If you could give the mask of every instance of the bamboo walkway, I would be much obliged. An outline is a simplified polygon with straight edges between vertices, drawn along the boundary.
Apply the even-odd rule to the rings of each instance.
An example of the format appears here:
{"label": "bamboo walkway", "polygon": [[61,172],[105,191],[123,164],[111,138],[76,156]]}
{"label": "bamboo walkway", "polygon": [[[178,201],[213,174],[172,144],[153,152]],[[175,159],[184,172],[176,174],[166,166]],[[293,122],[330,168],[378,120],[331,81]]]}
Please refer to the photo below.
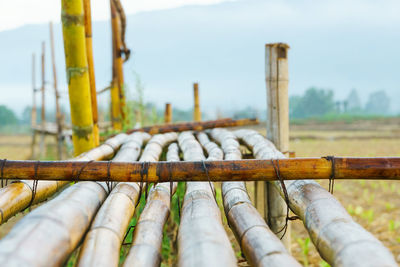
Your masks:
{"label": "bamboo walkway", "polygon": [[[161,266],[163,230],[171,209],[170,199],[177,189],[175,173],[171,171],[162,183],[152,183],[150,172],[144,174],[143,169],[128,169],[126,165],[150,166],[161,159],[167,164],[190,163],[193,169],[193,161],[197,164],[192,173],[206,173],[207,180],[187,182],[177,237],[178,250],[177,261],[179,266],[238,266],[237,261],[227,234],[222,223],[225,217],[236,238],[249,266],[300,266],[259,213],[250,199],[244,181],[249,180],[242,174],[229,181],[218,178],[218,172],[212,172],[212,162],[229,163],[240,162],[242,155],[240,146],[244,145],[251,151],[254,158],[266,161],[273,159],[281,162],[282,175],[286,176],[284,155],[276,149],[274,145],[256,131],[244,129],[232,131],[214,127],[210,130],[197,132],[188,131],[179,133],[171,132],[152,135],[138,131],[128,135],[120,134],[108,140],[103,144],[64,163],[81,165],[69,174],[79,181],[97,168],[102,169],[104,164],[109,165],[109,174],[97,181],[82,181],[75,183],[64,181],[34,181],[43,175],[44,166],[32,163],[31,169],[23,178],[35,178],[12,183],[0,190],[0,203],[1,223],[32,205],[51,199],[26,214],[0,242],[0,266],[62,266],[74,251],[78,253],[77,266],[119,266],[121,248],[131,220],[137,210],[136,206],[142,197],[146,202],[133,232],[133,240],[123,266]],[[322,258],[332,266],[397,266],[393,256],[383,244],[354,221],[333,195],[312,180],[302,180],[274,181],[274,186],[289,205],[290,209],[303,223]],[[115,166],[126,167],[129,176],[135,170],[142,179],[113,182],[112,177],[117,174]],[[215,198],[215,184],[211,181],[223,181],[221,187],[223,206],[222,214]],[[13,177],[9,169],[14,162],[3,162],[2,178]],[[332,162],[323,158],[325,175],[331,173]],[[281,223],[287,220],[287,216],[274,218]],[[99,164],[92,161],[113,159]]]}

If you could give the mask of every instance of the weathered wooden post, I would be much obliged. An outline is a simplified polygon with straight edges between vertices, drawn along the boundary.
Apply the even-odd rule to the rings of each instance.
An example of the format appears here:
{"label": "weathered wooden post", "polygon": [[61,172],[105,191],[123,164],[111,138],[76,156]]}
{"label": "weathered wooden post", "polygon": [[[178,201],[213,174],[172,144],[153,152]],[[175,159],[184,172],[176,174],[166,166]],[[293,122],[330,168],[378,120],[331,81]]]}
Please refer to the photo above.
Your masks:
{"label": "weathered wooden post", "polygon": [[165,123],[168,124],[172,122],[172,108],[171,103],[166,103],[165,107],[164,120]]}
{"label": "weathered wooden post", "polygon": [[[289,150],[289,118],[288,85],[288,65],[287,56],[289,45],[282,43],[266,44],[266,55],[265,59],[266,63],[267,106],[267,136],[281,152],[285,152]],[[280,238],[284,231],[278,232],[285,226],[286,218],[286,203],[273,185],[267,182],[266,185],[266,200],[265,213],[267,221],[272,231],[276,233]],[[289,252],[290,250],[290,223],[285,235],[282,240]]]}
{"label": "weathered wooden post", "polygon": [[53,77],[53,84],[55,96],[56,115],[57,133],[56,137],[57,143],[57,147],[58,159],[61,160],[62,158],[63,146],[62,125],[62,116],[59,103],[59,99],[60,97],[58,92],[57,77],[56,67],[55,56],[55,47],[54,42],[53,25],[51,21],[49,25],[50,30],[50,34],[51,54],[52,63]]}
{"label": "weathered wooden post", "polygon": [[193,85],[194,93],[194,112],[193,116],[194,121],[201,121],[201,112],[200,107],[199,92],[199,88],[198,83],[194,83]]}
{"label": "weathered wooden post", "polygon": [[65,57],[68,86],[69,86],[69,96],[71,111],[71,117],[73,134],[72,136],[74,147],[74,154],[78,155],[94,147],[93,123],[91,97],[87,58],[86,53],[86,49],[83,0],[62,0],[62,17]]}
{"label": "weathered wooden post", "polygon": [[30,158],[32,159],[36,158],[35,150],[36,142],[36,137],[37,133],[35,127],[37,124],[37,117],[36,96],[36,57],[34,53],[32,55],[32,99],[31,120],[32,137],[31,146],[31,154]]}
{"label": "weathered wooden post", "polygon": [[92,36],[92,32],[91,9],[91,5],[90,0],[84,0],[84,13],[85,29],[86,51],[88,66],[90,86],[91,96],[92,109],[93,123],[93,130],[95,146],[98,146],[100,142],[98,122],[98,117],[97,96],[95,79],[94,64],[93,55]]}
{"label": "weathered wooden post", "polygon": [[41,159],[45,154],[45,130],[46,126],[45,115],[45,42],[42,42],[41,66],[41,132],[40,145],[40,149],[39,154]]}

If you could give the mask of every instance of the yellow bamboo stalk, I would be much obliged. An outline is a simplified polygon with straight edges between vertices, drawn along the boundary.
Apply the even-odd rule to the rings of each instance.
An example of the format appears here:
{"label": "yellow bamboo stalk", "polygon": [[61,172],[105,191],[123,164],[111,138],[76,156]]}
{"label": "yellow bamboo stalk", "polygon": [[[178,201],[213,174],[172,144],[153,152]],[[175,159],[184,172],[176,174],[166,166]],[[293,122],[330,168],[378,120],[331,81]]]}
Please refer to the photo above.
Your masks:
{"label": "yellow bamboo stalk", "polygon": [[[273,267],[290,266],[301,266],[288,252],[282,243],[268,226],[265,221],[252,204],[250,199],[244,182],[224,182],[222,185],[222,191],[225,213],[230,226],[234,232],[237,239],[247,260],[251,266],[269,266]],[[233,133],[224,129],[212,129],[211,135],[221,146],[225,154],[225,160],[240,160],[242,157],[239,147],[240,146]],[[205,134],[204,135],[202,144],[205,148],[210,147],[210,142]]]}
{"label": "yellow bamboo stalk", "polygon": [[194,113],[193,118],[195,122],[201,121],[201,114],[200,105],[199,92],[199,88],[198,83],[194,83],[193,85],[194,93]]}
{"label": "yellow bamboo stalk", "polygon": [[166,103],[165,108],[164,119],[164,123],[168,124],[172,123],[172,108],[171,103]]}
{"label": "yellow bamboo stalk", "polygon": [[126,117],[125,115],[126,103],[124,89],[123,61],[121,50],[122,46],[121,39],[121,30],[120,19],[118,15],[114,1],[110,0],[111,17],[112,31],[113,63],[113,81],[115,82],[118,89],[119,109],[120,114],[122,121],[122,126],[124,125]]}
{"label": "yellow bamboo stalk", "polygon": [[[323,259],[333,266],[397,266],[393,256],[388,249],[384,247],[382,243],[353,220],[337,199],[313,180],[299,180],[295,181],[284,181],[289,199],[289,207],[303,222],[305,227],[309,233],[311,239]],[[239,130],[234,132],[236,136],[244,142],[248,147],[252,149],[254,156],[258,159],[281,159],[286,158],[281,152],[277,150],[273,144],[257,132],[252,130]],[[276,181],[272,183],[282,196],[284,195],[283,190],[279,181]]]}
{"label": "yellow bamboo stalk", "polygon": [[[187,182],[186,191],[181,216],[181,221],[178,234],[178,266],[237,266],[236,258],[229,240],[222,224],[221,216],[219,208],[214,198],[213,187],[211,188],[210,184],[206,182]],[[205,160],[202,147],[195,139],[191,132],[184,132],[179,135],[178,140],[186,161]],[[221,159],[222,153],[214,153],[209,155],[208,159],[213,160]]]}
{"label": "yellow bamboo stalk", "polygon": [[74,146],[74,154],[78,155],[93,148],[95,145],[93,130],[93,121],[91,96],[87,57],[86,52],[85,30],[84,23],[84,11],[83,0],[62,0],[62,17],[65,57],[68,86],[69,86],[69,95],[72,127],[73,133],[72,137]]}
{"label": "yellow bamboo stalk", "polygon": [[91,0],[84,0],[84,13],[85,29],[86,51],[88,66],[90,86],[91,96],[92,111],[93,123],[93,130],[95,146],[99,146],[100,140],[98,122],[97,94],[96,89],[95,77],[94,64],[93,54],[92,35],[91,7]]}
{"label": "yellow bamboo stalk", "polygon": [[[40,203],[53,195],[60,189],[69,183],[65,181],[40,181],[38,182],[35,195],[33,195],[33,181],[21,180],[22,181],[15,182],[1,189],[0,190],[0,224],[5,223],[8,219],[27,208],[31,201],[34,204]],[[126,134],[121,134],[109,139],[102,145],[80,155],[72,160],[81,161],[85,161],[107,159],[113,156],[120,146],[126,139]]]}

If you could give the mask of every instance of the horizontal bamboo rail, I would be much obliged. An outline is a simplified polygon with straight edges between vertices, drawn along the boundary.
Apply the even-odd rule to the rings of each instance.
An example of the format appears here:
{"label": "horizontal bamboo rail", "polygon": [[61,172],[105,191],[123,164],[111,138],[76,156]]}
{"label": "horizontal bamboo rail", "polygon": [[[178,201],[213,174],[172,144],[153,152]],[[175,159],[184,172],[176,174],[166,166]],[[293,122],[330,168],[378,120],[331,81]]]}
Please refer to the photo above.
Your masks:
{"label": "horizontal bamboo rail", "polygon": [[[237,266],[236,258],[229,240],[222,223],[221,214],[215,199],[215,192],[212,183],[196,182],[190,182],[186,184],[186,190],[181,214],[181,218],[178,235],[178,266],[184,267],[187,266]],[[191,132],[184,132],[179,135],[178,140],[180,146],[185,160],[201,160],[205,159],[202,148]],[[222,159],[222,152],[217,152],[208,154],[208,160]]]}
{"label": "horizontal bamboo rail", "polygon": [[[296,266],[301,266],[288,252],[281,241],[277,237],[270,229],[263,218],[252,204],[250,199],[244,182],[224,182],[222,185],[222,191],[225,213],[229,223],[245,255],[247,260],[251,266],[289,267]],[[240,160],[242,155],[239,149],[239,143],[233,133],[224,129],[212,129],[211,134],[212,138],[216,140],[221,146],[225,154],[225,159],[230,160]]]}
{"label": "horizontal bamboo rail", "polygon": [[[110,164],[106,161],[85,162],[79,161],[6,161],[3,170],[3,179],[48,180],[73,181],[104,181],[139,182],[145,179],[150,182],[189,181],[208,181],[208,176],[204,169],[204,164],[212,181],[274,181],[278,179],[273,164],[279,167],[281,177],[286,180],[330,179],[332,172],[332,162],[324,158],[282,158],[272,163],[271,159],[221,160],[203,162],[199,160],[183,162],[149,162],[145,164],[138,162],[114,162]],[[396,180],[400,180],[400,157],[362,158],[355,158],[335,157],[334,164],[334,179]],[[37,166],[37,174],[35,177],[35,166]],[[111,175],[108,177],[108,166]],[[149,174],[144,178],[145,173]]]}
{"label": "horizontal bamboo rail", "polygon": [[[105,266],[118,266],[121,245],[127,228],[129,224],[130,220],[134,213],[139,194],[140,189],[137,183],[119,183],[111,192],[99,210],[85,238],[80,251],[78,262],[78,266],[94,266],[98,267]],[[127,137],[126,141],[122,146],[113,161],[136,161],[139,157],[141,150],[142,144],[146,141],[150,139],[150,135],[143,133],[135,133]]]}
{"label": "horizontal bamboo rail", "polygon": [[[36,204],[41,202],[52,196],[52,195],[69,183],[66,181],[55,181],[55,179],[48,179],[52,181],[38,181],[35,193],[33,192],[34,184],[33,180],[22,180],[11,184],[1,189],[0,190],[0,225],[10,218],[26,208],[31,204]],[[126,134],[120,134],[109,139],[102,145],[80,155],[71,161],[85,161],[107,159],[113,156],[120,146],[123,143],[127,136]],[[14,179],[23,179],[23,177],[16,175]]]}
{"label": "horizontal bamboo rail", "polygon": [[[310,180],[299,180],[297,181],[285,181],[290,209],[303,221],[312,241],[319,252],[322,258],[332,266],[367,266],[371,267],[378,266],[397,266],[393,256],[387,248],[378,240],[374,236],[357,224],[332,194],[320,186],[317,182]],[[274,145],[257,132],[252,130],[239,130],[234,132],[236,136],[242,140],[252,150],[255,157],[264,159],[275,158],[283,159],[284,155],[276,149]],[[361,172],[366,168],[373,168],[383,161],[373,162],[360,165],[356,165],[355,172]],[[273,185],[280,193],[284,198],[284,190],[279,182],[274,182]],[[393,167],[397,164],[390,164],[387,162],[386,167]],[[386,170],[382,170],[374,175],[384,174]]]}
{"label": "horizontal bamboo rail", "polygon": [[231,127],[251,125],[255,125],[259,124],[258,119],[242,119],[236,120],[228,118],[226,119],[221,119],[212,121],[194,122],[188,122],[173,124],[156,125],[142,128],[134,129],[127,131],[128,135],[130,133],[141,131],[142,132],[146,132],[150,134],[154,134],[170,132],[179,132],[195,130],[198,131],[219,127]]}

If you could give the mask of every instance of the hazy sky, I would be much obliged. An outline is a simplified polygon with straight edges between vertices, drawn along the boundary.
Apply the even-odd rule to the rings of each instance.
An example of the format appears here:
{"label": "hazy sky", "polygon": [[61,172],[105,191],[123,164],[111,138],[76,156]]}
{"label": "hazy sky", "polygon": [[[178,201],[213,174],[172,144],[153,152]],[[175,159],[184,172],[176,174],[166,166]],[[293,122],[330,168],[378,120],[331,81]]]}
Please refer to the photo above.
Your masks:
{"label": "hazy sky", "polygon": [[[0,31],[15,28],[27,24],[46,23],[51,20],[57,23],[60,19],[61,0],[0,0]],[[127,14],[131,14],[143,11],[172,8],[191,4],[202,5],[214,4],[229,1],[227,0],[144,0],[121,0],[121,2],[124,7]],[[104,20],[109,18],[109,0],[92,0],[92,12],[93,20]]]}

